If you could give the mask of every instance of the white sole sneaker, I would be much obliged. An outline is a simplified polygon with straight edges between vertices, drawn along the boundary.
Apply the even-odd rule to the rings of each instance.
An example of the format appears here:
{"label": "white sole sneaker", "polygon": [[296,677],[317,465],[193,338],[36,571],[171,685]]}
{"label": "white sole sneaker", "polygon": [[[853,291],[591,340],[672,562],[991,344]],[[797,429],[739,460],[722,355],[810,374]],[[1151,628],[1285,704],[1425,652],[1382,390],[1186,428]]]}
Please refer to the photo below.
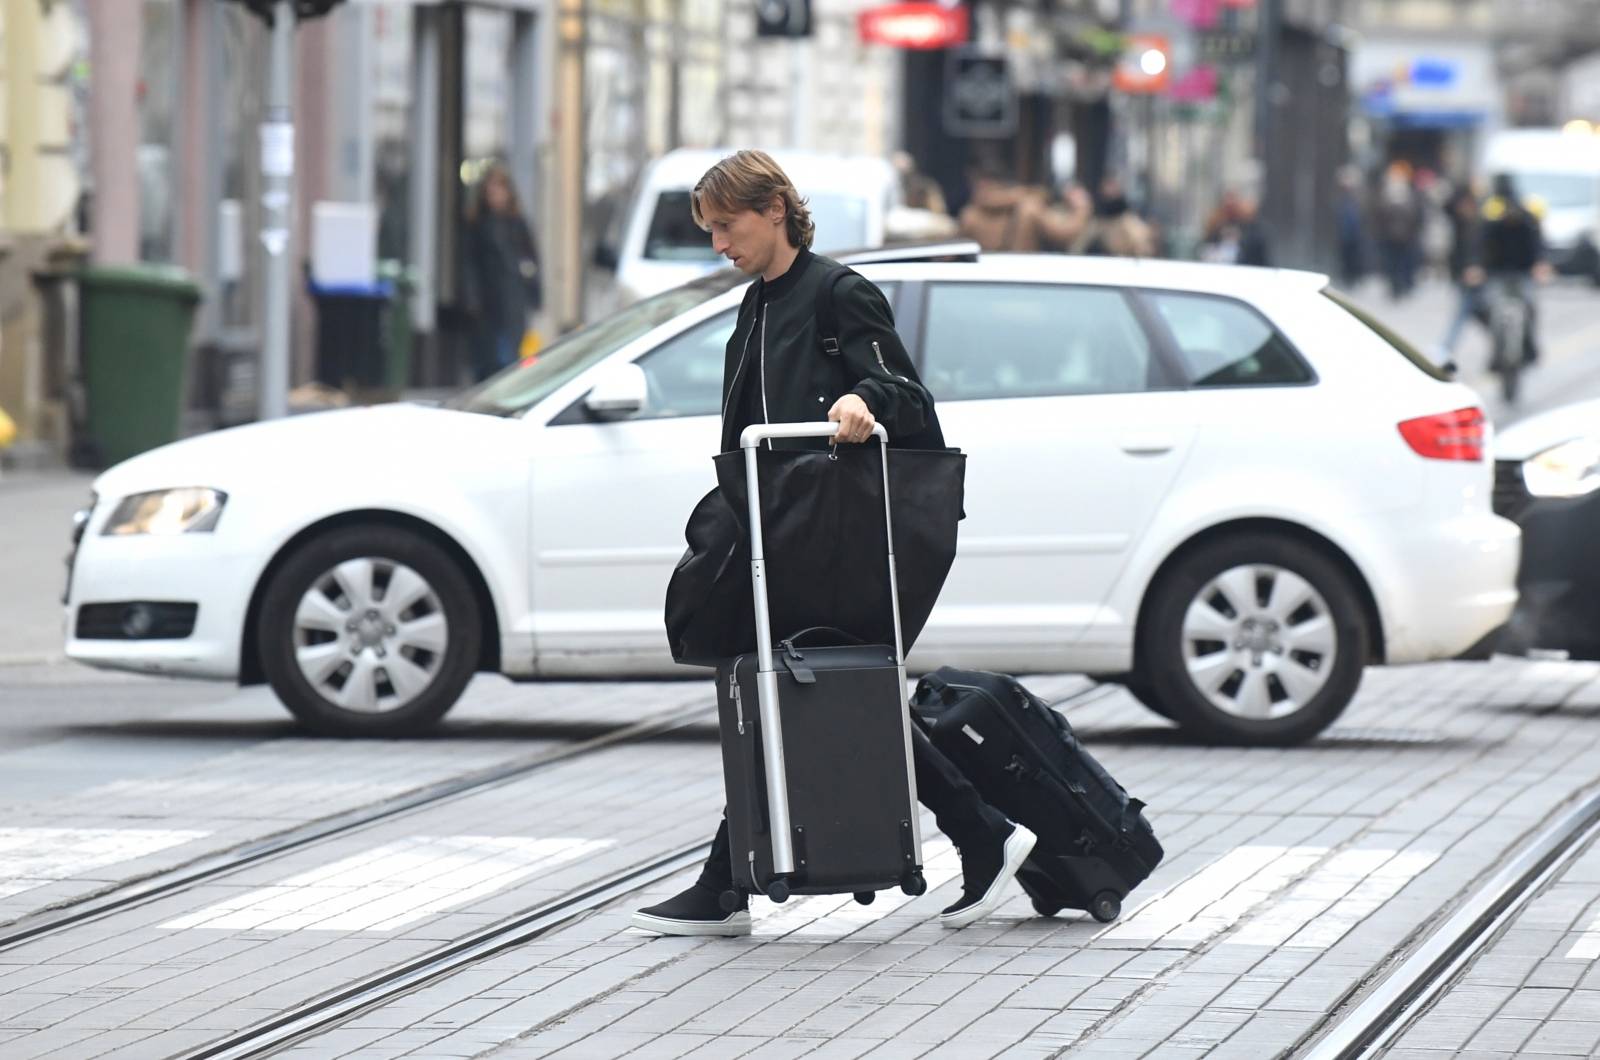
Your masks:
{"label": "white sole sneaker", "polygon": [[719,921],[681,920],[656,916],[641,912],[632,913],[631,926],[659,934],[675,936],[710,936],[733,937],[746,936],[751,933],[752,921],[748,910],[738,910]]}
{"label": "white sole sneaker", "polygon": [[962,928],[988,915],[998,906],[1006,886],[1014,877],[1035,846],[1037,838],[1032,832],[1020,825],[1015,825],[1004,846],[1004,863],[1001,870],[979,901],[963,909],[939,915],[941,924],[948,928]]}

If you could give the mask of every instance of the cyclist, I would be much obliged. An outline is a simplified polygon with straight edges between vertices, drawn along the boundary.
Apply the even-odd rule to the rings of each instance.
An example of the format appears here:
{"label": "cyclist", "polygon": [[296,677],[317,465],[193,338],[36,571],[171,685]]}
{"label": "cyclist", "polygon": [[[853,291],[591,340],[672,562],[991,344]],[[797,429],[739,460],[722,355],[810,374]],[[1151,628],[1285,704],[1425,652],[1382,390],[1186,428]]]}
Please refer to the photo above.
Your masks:
{"label": "cyclist", "polygon": [[1491,196],[1484,202],[1480,248],[1482,267],[1469,267],[1462,276],[1466,286],[1477,286],[1486,281],[1510,286],[1526,307],[1527,312],[1523,338],[1523,365],[1533,364],[1539,356],[1537,306],[1533,290],[1534,281],[1547,282],[1552,271],[1545,257],[1541,226],[1542,204],[1534,200],[1524,201],[1518,196],[1514,180],[1508,173],[1494,176]]}

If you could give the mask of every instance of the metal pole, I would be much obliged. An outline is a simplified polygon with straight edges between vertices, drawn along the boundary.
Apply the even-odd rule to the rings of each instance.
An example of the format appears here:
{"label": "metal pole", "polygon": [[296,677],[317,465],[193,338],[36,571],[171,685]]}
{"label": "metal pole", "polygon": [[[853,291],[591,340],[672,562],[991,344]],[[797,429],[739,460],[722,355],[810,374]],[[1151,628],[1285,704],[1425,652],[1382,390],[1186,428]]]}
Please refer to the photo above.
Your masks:
{"label": "metal pole", "polygon": [[262,225],[260,237],[265,254],[261,369],[259,377],[259,418],[264,420],[286,416],[290,363],[290,305],[292,214],[294,164],[293,81],[295,21],[290,4],[278,3],[271,32],[264,120],[260,128],[262,191]]}

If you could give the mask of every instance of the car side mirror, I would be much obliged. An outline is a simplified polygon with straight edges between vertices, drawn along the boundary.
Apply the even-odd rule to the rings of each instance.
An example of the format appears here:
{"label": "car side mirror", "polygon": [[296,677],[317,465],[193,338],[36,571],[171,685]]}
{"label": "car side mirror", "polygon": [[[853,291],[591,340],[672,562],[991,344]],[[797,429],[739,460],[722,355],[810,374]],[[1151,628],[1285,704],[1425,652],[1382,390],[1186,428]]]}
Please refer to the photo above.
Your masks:
{"label": "car side mirror", "polygon": [[637,413],[645,407],[648,395],[648,382],[644,371],[638,364],[626,363],[607,367],[600,373],[594,386],[584,398],[584,407],[593,417],[601,419],[618,419]]}

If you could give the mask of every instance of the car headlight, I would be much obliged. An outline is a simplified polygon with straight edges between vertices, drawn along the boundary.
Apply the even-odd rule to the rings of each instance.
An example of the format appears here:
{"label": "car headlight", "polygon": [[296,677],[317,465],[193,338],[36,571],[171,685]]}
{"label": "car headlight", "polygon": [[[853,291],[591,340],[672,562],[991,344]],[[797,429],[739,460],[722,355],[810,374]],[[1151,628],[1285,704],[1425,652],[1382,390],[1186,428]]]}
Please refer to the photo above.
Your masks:
{"label": "car headlight", "polygon": [[1523,465],[1524,482],[1530,494],[1539,497],[1574,497],[1587,494],[1600,488],[1600,439],[1581,438],[1569,441],[1546,450],[1527,460]]}
{"label": "car headlight", "polygon": [[123,536],[143,534],[172,535],[190,532],[209,532],[216,526],[226,500],[226,494],[210,488],[188,487],[136,494],[126,497],[119,503],[106,523],[102,535]]}

